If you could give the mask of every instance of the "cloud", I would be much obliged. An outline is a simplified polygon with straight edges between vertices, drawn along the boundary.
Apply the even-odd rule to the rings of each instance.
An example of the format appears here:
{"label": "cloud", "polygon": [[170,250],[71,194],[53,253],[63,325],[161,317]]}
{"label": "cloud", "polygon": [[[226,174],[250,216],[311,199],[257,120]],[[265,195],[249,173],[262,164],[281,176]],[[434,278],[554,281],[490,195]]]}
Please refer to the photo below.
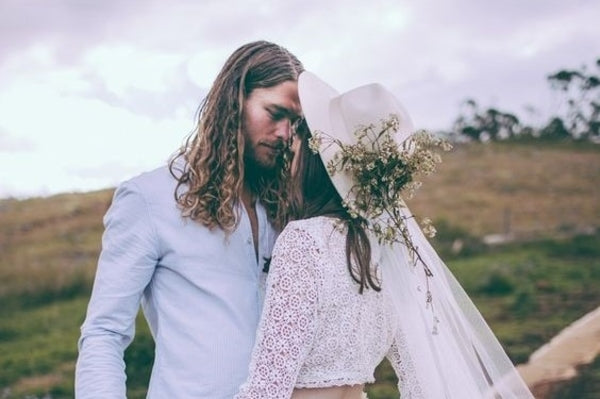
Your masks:
{"label": "cloud", "polygon": [[93,71],[106,86],[108,90],[118,95],[123,95],[127,90],[136,89],[151,92],[157,92],[161,93],[169,90],[174,79],[173,72],[186,60],[181,54],[150,51],[137,48],[131,44],[121,44],[114,46],[102,45],[93,48],[83,54],[83,68]]}
{"label": "cloud", "polygon": [[[16,81],[0,93],[0,119],[12,142],[19,142],[26,139],[34,140],[35,146],[26,152],[7,151],[0,154],[0,194],[5,193],[12,195],[32,195],[36,193],[51,193],[111,186],[132,173],[155,167],[164,164],[169,155],[179,147],[183,138],[192,129],[192,118],[188,115],[176,115],[160,119],[134,113],[125,108],[112,105],[99,99],[82,97],[77,90],[66,92],[57,91],[55,85],[60,86],[59,80]],[[101,170],[111,164],[120,166],[120,172],[116,172],[116,167],[106,168],[104,176],[75,171]]]}
{"label": "cloud", "polygon": [[5,129],[0,126],[0,153],[4,153],[25,152],[30,151],[35,149],[35,144],[32,140],[25,137],[15,137],[10,135]]}
{"label": "cloud", "polygon": [[62,65],[77,63],[79,54],[86,49],[104,42],[118,42],[120,32],[126,29],[130,22],[139,13],[144,13],[145,9],[149,7],[149,2],[144,0],[130,0],[126,2],[115,0],[108,0],[95,2],[62,0],[43,1],[31,0],[3,0],[1,5],[0,22],[3,32],[0,36],[0,63],[4,56],[43,42],[56,46]]}
{"label": "cloud", "polygon": [[[551,111],[554,101],[544,77],[557,69],[591,63],[598,55],[599,41],[595,26],[600,3],[583,0],[565,1],[549,0],[482,2],[471,0],[401,2],[390,0],[277,1],[273,0],[217,1],[109,0],[98,2],[3,0],[0,9],[0,168],[9,168],[0,174],[0,196],[18,193],[52,192],[112,184],[139,171],[163,163],[193,126],[193,114],[225,60],[235,48],[251,40],[264,39],[279,43],[295,53],[308,68],[342,91],[377,80],[395,92],[411,113],[417,126],[433,129],[448,128],[465,98],[473,98],[481,104],[515,112],[527,104]],[[25,178],[17,179],[8,171],[20,168]]]}
{"label": "cloud", "polygon": [[[101,100],[115,107],[126,109],[136,114],[148,116],[154,119],[162,119],[186,115],[192,118],[198,104],[212,82],[203,82],[191,74],[190,64],[194,61],[190,58],[181,55],[157,52],[140,51],[133,46],[121,46],[112,51],[112,48],[97,48],[84,55],[85,62],[83,66],[87,81],[92,82],[92,86],[82,96]],[[203,72],[205,77],[209,69],[196,68]]]}

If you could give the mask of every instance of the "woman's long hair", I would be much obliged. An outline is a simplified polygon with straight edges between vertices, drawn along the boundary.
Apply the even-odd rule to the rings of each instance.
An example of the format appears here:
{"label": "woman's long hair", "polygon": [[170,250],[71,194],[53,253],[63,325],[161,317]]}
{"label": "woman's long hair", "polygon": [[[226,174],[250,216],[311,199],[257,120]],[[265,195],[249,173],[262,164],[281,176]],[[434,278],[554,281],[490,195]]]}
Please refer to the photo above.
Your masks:
{"label": "woman's long hair", "polygon": [[[179,150],[169,162],[170,173],[176,178],[177,184],[174,195],[184,217],[188,217],[210,228],[218,227],[229,232],[235,227],[238,221],[235,205],[238,201],[244,181],[244,136],[242,130],[243,107],[244,101],[255,88],[269,88],[286,81],[296,81],[303,68],[299,60],[286,49],[276,44],[264,41],[257,41],[245,45],[236,50],[226,62],[199,108],[196,127]],[[278,202],[274,200],[274,192],[280,192],[278,185],[282,184],[276,173],[274,177],[261,182],[258,194],[267,206],[267,210],[272,217],[275,213]]]}
{"label": "woman's long hair", "polygon": [[333,184],[319,155],[314,153],[308,146],[308,139],[310,135],[306,123],[302,123],[298,129],[296,140],[300,140],[300,146],[294,155],[296,166],[294,173],[295,178],[289,179],[287,186],[287,203],[280,207],[276,224],[283,225],[289,221],[319,216],[328,216],[337,218],[344,222],[347,229],[346,238],[346,257],[348,269],[353,280],[359,284],[359,293],[363,292],[365,288],[371,288],[379,292],[380,286],[371,266],[371,248],[369,239],[365,229],[365,220],[358,218],[352,218],[342,203],[342,199]]}

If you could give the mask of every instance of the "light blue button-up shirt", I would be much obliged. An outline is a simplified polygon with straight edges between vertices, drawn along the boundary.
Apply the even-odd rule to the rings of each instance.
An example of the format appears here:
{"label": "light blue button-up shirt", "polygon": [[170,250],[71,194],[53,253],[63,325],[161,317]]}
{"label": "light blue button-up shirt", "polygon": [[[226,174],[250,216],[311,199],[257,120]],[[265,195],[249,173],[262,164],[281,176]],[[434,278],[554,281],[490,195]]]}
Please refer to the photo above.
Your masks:
{"label": "light blue button-up shirt", "polygon": [[175,181],[166,167],[141,175],[120,185],[116,191],[112,204],[104,219],[105,227],[97,272],[86,318],[81,329],[75,386],[77,398],[124,398],[126,394],[123,352],[133,339],[136,315],[141,304],[155,341],[155,358],[148,393],[148,398],[203,398],[218,399],[232,398],[247,375],[249,362],[262,305],[262,291],[264,258],[269,257],[276,236],[267,221],[265,211],[259,204],[256,209],[259,229],[258,262],[255,254],[250,222],[243,206],[239,206],[240,224],[229,236],[217,228],[210,230],[196,222],[183,218],[174,200]]}

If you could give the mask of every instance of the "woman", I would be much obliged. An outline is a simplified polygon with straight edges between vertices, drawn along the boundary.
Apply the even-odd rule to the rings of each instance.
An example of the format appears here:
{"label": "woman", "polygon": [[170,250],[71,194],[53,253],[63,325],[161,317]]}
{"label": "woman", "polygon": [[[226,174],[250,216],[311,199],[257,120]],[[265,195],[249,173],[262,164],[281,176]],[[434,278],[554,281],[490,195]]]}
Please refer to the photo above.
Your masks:
{"label": "woman", "polygon": [[[236,398],[278,398],[359,399],[364,397],[363,385],[374,381],[373,372],[384,357],[388,358],[399,379],[398,387],[402,398],[533,398],[499,344],[471,302],[431,247],[403,204],[397,202],[363,212],[358,211],[359,197],[367,192],[367,204],[377,204],[380,196],[396,190],[397,176],[382,185],[373,179],[384,191],[364,190],[360,174],[374,166],[353,169],[345,161],[341,171],[330,166],[340,162],[340,148],[358,142],[354,132],[383,120],[384,130],[393,130],[396,143],[401,146],[408,142],[413,130],[408,115],[392,94],[379,85],[366,85],[340,95],[311,73],[303,72],[299,78],[300,101],[312,139],[300,132],[293,161],[288,223],[276,242],[270,268],[264,307],[248,376]],[[380,152],[379,158],[384,165],[390,156],[385,146],[371,143],[370,151]],[[403,148],[410,154],[420,150],[409,145]],[[314,140],[321,133],[331,140]],[[384,183],[389,176],[379,176]],[[378,246],[376,238],[385,243]]]}

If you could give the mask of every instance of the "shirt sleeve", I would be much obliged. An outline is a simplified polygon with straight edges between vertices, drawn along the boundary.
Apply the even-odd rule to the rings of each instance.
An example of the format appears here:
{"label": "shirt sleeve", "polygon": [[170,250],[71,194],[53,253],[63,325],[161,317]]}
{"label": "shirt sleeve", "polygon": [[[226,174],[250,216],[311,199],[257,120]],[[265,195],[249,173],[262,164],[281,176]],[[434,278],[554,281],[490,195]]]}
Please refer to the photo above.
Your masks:
{"label": "shirt sleeve", "polygon": [[272,260],[268,277],[265,302],[252,355],[248,378],[235,398],[240,399],[279,399],[290,398],[296,382],[299,371],[312,346],[316,331],[318,320],[319,279],[317,263],[319,251],[313,237],[304,230],[289,224],[279,237],[273,250]]}
{"label": "shirt sleeve", "polygon": [[159,257],[155,231],[150,221],[148,205],[134,183],[123,183],[116,191],[112,203],[104,219],[105,229],[102,240],[102,250],[99,258],[94,285],[85,320],[81,328],[81,334],[78,344],[79,352],[75,376],[75,394],[78,399],[101,398],[126,398],[124,350],[132,341],[135,331],[135,319],[140,306],[141,296],[152,276]]}
{"label": "shirt sleeve", "polygon": [[393,368],[398,379],[398,389],[402,399],[424,399],[424,395],[417,380],[413,361],[406,347],[406,342],[403,333],[399,330],[396,334],[394,341],[386,356]]}

